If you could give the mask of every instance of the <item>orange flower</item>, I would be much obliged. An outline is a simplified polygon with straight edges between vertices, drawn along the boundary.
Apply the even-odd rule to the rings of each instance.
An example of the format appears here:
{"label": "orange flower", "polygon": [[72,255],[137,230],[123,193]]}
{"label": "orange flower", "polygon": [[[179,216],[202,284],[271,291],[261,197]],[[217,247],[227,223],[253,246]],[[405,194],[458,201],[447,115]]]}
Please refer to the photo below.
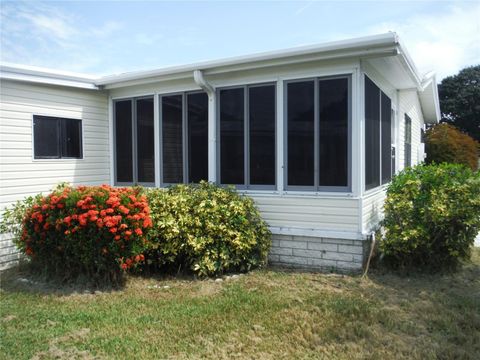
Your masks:
{"label": "orange flower", "polygon": [[140,228],[136,228],[135,231],[135,233],[139,236],[141,236],[143,233],[141,229]]}

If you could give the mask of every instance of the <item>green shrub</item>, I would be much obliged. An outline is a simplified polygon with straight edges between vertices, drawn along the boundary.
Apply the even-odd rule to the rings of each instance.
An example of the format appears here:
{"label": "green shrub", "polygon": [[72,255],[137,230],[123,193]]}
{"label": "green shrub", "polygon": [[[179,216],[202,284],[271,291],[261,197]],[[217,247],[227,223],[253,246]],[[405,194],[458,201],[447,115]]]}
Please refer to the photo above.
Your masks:
{"label": "green shrub", "polygon": [[474,170],[476,170],[478,166],[479,152],[479,144],[472,138],[451,125],[444,123],[434,126],[427,130],[425,139],[426,143],[427,163],[444,163],[442,162],[463,164]]}
{"label": "green shrub", "polygon": [[480,175],[461,165],[451,164],[440,165],[420,165],[406,170],[394,177],[387,191],[387,198],[385,204],[385,218],[383,222],[385,233],[380,244],[380,248],[387,263],[395,267],[412,267],[438,269],[456,266],[460,260],[468,258],[475,238],[480,229]]}
{"label": "green shrub", "polygon": [[151,227],[148,204],[138,188],[114,188],[104,185],[99,187],[82,187],[74,188],[67,186],[59,187],[47,196],[39,195],[18,203],[4,214],[2,221],[2,232],[13,232],[16,244],[23,253],[31,258],[32,264],[49,276],[61,277],[65,280],[73,280],[82,275],[96,282],[108,282],[117,283],[121,278],[123,271],[133,267],[143,261],[146,242],[144,233]]}
{"label": "green shrub", "polygon": [[219,187],[202,181],[199,185],[177,185],[165,190],[155,189],[148,191],[147,195],[152,212],[153,229],[149,234],[149,242],[152,247],[146,258],[159,266],[179,267],[185,270],[190,270],[201,276],[216,275],[232,271],[246,271],[265,264],[270,244],[270,233],[266,224],[262,219],[251,198],[240,195],[232,189]]}

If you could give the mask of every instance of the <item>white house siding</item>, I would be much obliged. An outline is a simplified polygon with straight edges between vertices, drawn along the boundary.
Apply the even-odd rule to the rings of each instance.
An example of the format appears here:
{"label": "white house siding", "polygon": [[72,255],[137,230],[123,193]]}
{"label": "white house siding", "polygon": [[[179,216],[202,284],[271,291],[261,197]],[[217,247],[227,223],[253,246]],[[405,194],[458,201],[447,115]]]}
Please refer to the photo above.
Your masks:
{"label": "white house siding", "polygon": [[424,119],[417,91],[413,88],[408,90],[400,90],[398,93],[398,100],[399,102],[398,107],[399,135],[398,154],[397,159],[399,163],[399,169],[403,169],[405,162],[405,149],[404,145],[405,127],[405,113],[412,119],[412,144],[411,149],[412,165],[418,164],[424,160],[419,157],[419,152],[421,141],[421,130],[424,125]]}
{"label": "white house siding", "polygon": [[[60,182],[69,182],[75,185],[84,184],[101,184],[110,182],[109,132],[108,123],[108,98],[104,92],[10,81],[2,80],[0,84],[0,211],[10,204],[27,196],[47,191]],[[82,119],[83,145],[83,159],[33,160],[32,145],[32,120],[34,114]],[[18,258],[18,254],[9,237],[3,234],[0,240],[0,268],[6,267]]]}
{"label": "white house siding", "polygon": [[384,202],[386,195],[386,190],[384,186],[375,190],[364,195],[362,199],[362,229],[363,233],[367,234],[376,229],[375,228],[383,217],[383,208]]}

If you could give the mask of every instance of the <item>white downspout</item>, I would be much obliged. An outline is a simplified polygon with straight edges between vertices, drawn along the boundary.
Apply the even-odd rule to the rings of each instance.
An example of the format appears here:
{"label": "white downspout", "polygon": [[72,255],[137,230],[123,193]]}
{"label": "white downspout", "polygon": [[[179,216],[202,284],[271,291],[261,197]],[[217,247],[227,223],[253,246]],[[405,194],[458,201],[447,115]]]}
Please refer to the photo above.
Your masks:
{"label": "white downspout", "polygon": [[216,95],[214,87],[209,83],[205,79],[201,70],[195,70],[193,74],[195,83],[203,89],[207,93],[208,97],[208,181],[213,183],[217,183],[217,165],[216,136],[217,132],[216,119]]}

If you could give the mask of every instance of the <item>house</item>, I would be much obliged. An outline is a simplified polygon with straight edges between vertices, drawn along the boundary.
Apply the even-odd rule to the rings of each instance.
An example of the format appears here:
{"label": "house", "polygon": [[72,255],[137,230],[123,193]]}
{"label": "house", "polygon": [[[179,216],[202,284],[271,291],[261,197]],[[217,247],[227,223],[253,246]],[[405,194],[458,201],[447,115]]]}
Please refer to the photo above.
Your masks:
{"label": "house", "polygon": [[[438,95],[434,74],[421,77],[395,32],[379,35],[182,66],[101,77],[93,77],[4,63],[0,68],[1,90],[0,137],[0,204],[1,208],[25,196],[47,191],[59,182],[66,181],[75,185],[107,183],[120,186],[137,184],[162,187],[177,183],[205,180],[220,184],[234,184],[240,191],[253,197],[273,233],[273,245],[269,260],[276,264],[314,269],[361,270],[370,236],[381,216],[386,187],[394,173],[423,161],[422,130],[426,123],[437,123],[440,117]],[[3,234],[0,242],[1,266],[6,266],[17,259],[18,255],[7,234]]]}

